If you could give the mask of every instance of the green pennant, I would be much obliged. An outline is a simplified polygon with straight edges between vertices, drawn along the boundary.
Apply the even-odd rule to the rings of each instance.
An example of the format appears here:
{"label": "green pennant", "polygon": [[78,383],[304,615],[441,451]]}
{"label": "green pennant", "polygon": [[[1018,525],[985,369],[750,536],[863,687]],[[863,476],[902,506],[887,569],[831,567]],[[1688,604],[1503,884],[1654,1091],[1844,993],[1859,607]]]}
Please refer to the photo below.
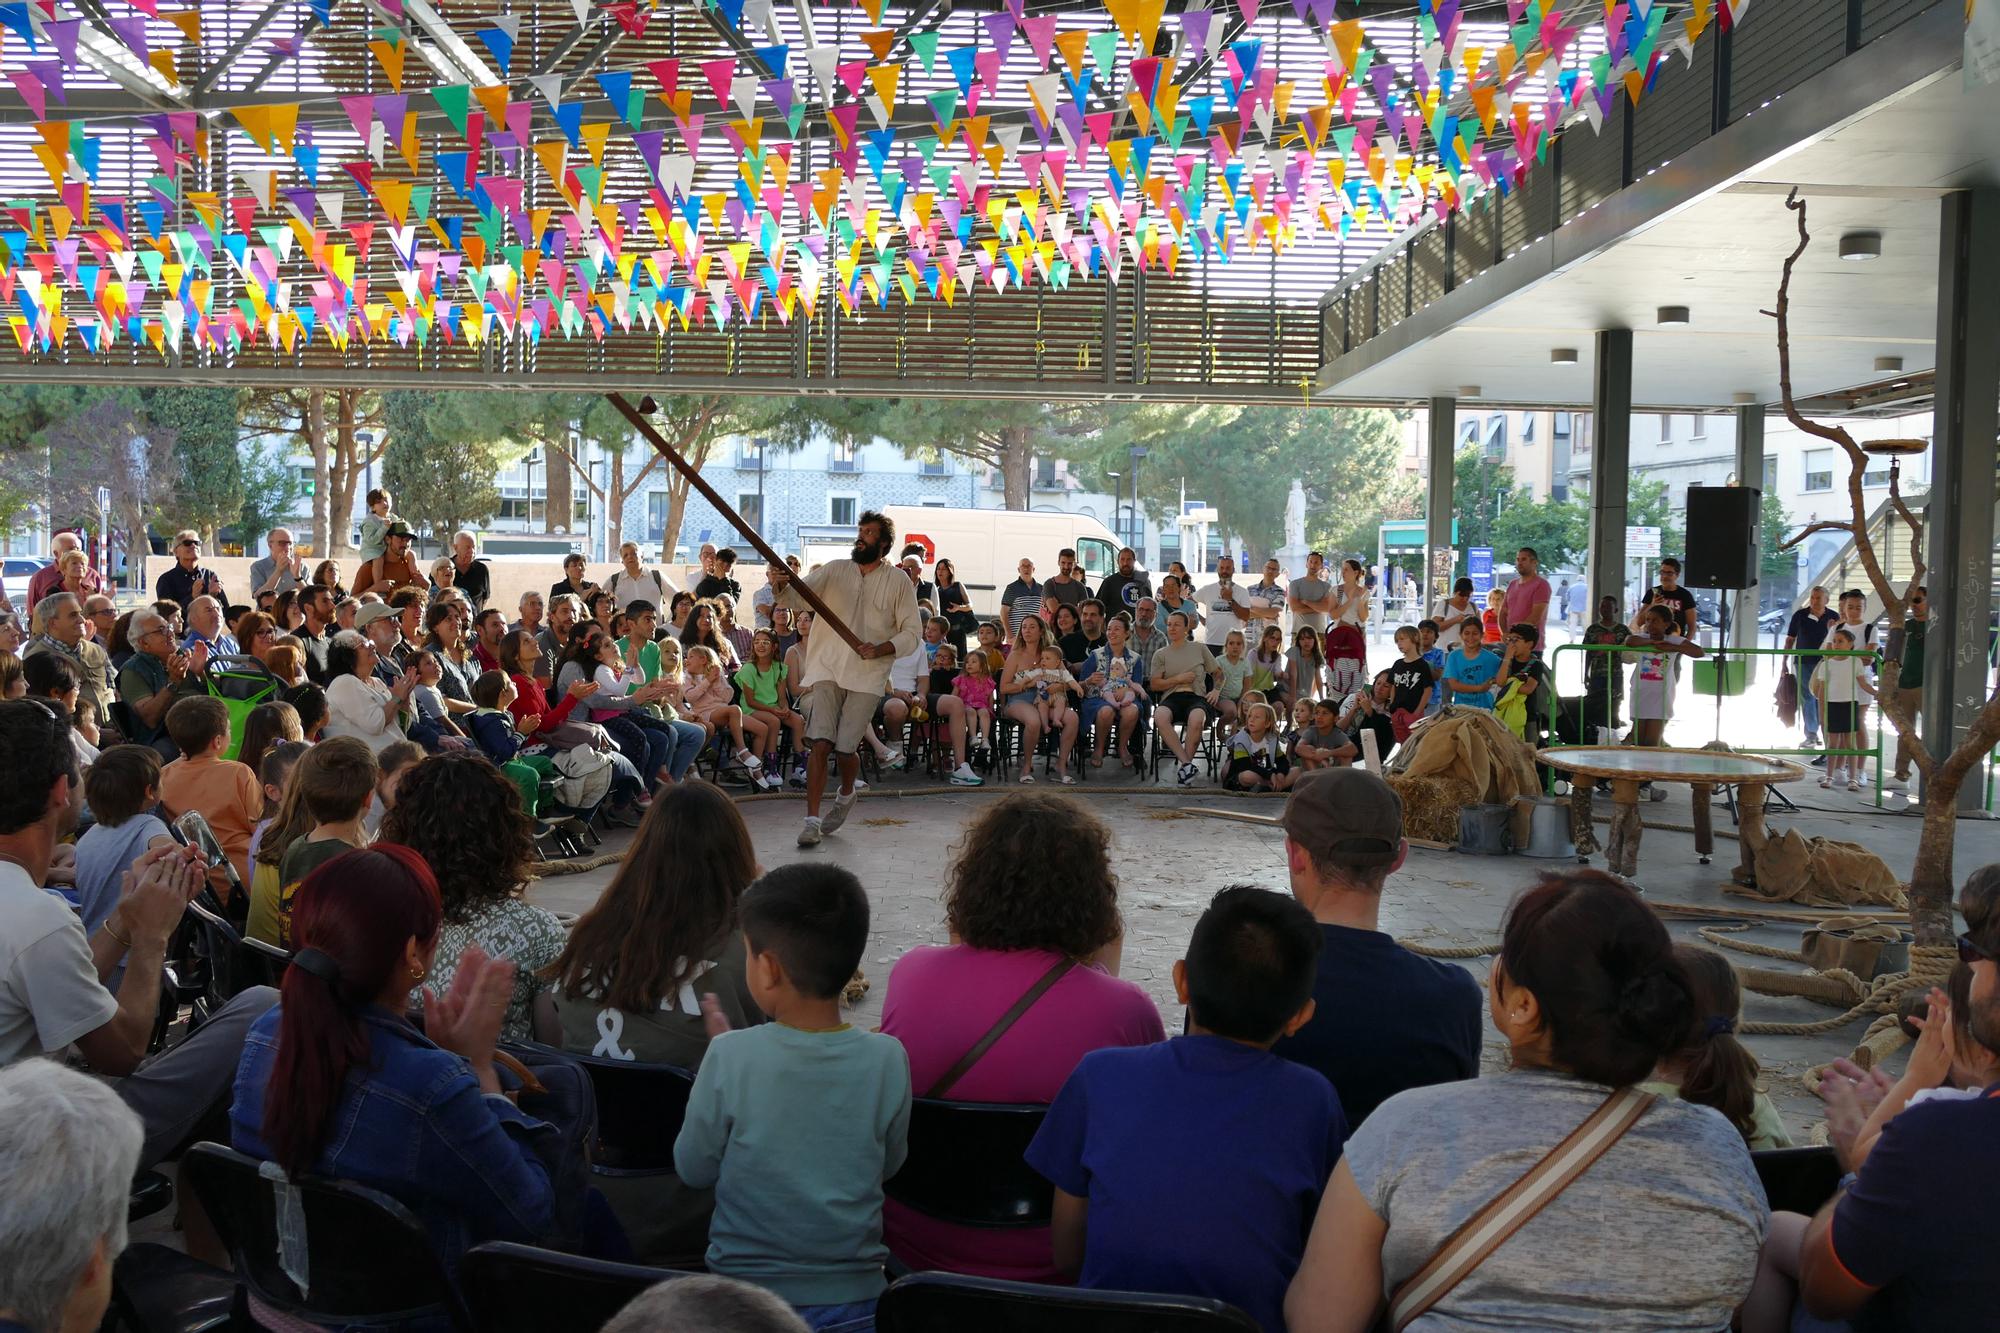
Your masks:
{"label": "green pennant", "polygon": [[916,141],[915,146],[923,162],[927,164],[932,162],[940,145],[938,138],[933,135],[925,135]]}
{"label": "green pennant", "polygon": [[150,188],[170,199],[179,199],[179,191],[175,178],[163,175],[154,175],[147,178],[147,183]]}
{"label": "green pennant", "polygon": [[449,84],[431,88],[431,95],[461,137],[466,136],[469,113],[470,85],[466,84]]}
{"label": "green pennant", "polygon": [[907,39],[910,46],[917,54],[926,73],[932,73],[941,36],[937,30],[911,34]]}
{"label": "green pennant", "polygon": [[1177,113],[1172,122],[1165,130],[1165,136],[1170,148],[1179,149],[1188,130],[1191,126],[1191,118]]}
{"label": "green pennant", "polygon": [[413,186],[411,193],[410,212],[409,216],[412,221],[424,221],[429,219],[434,193],[433,185]]}
{"label": "green pennant", "polygon": [[594,204],[601,202],[601,195],[605,174],[604,169],[594,165],[589,166],[578,166],[572,169],[582,189],[584,196]]}
{"label": "green pennant", "polygon": [[794,102],[793,107],[786,120],[789,132],[796,137],[800,129],[806,109],[805,101],[801,99]]}
{"label": "green pennant", "polygon": [[939,123],[948,124],[953,120],[958,103],[958,94],[955,86],[946,90],[928,95],[926,99]]}
{"label": "green pennant", "polygon": [[646,95],[643,90],[635,86],[628,93],[623,119],[630,128],[636,130],[641,128],[646,100]]}
{"label": "green pennant", "polygon": [[1121,36],[1115,28],[1091,34],[1088,40],[1088,48],[1092,61],[1107,81],[1112,78]]}

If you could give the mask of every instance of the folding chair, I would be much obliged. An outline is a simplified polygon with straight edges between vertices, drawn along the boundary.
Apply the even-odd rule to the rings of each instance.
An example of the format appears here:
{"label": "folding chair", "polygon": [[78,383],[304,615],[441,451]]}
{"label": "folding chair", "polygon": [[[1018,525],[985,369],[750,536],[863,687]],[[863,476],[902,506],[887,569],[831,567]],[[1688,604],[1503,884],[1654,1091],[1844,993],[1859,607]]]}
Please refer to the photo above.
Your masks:
{"label": "folding chair", "polygon": [[549,1329],[593,1333],[611,1320],[631,1299],[660,1282],[687,1275],[681,1271],[601,1260],[509,1242],[489,1242],[470,1249],[462,1260],[459,1281],[479,1333],[548,1333]]}
{"label": "folding chair", "polygon": [[1046,1226],[1052,1214],[1053,1186],[1023,1160],[1025,1152],[1046,1115],[1046,1106],[980,1103],[920,1098],[912,1101],[906,1161],[897,1173],[883,1184],[887,1196],[930,1217],[963,1226],[1001,1229]]}
{"label": "folding chair", "polygon": [[880,1333],[925,1333],[946,1328],[956,1333],[1260,1333],[1258,1324],[1240,1309],[1211,1298],[1084,1290],[925,1271],[905,1277],[891,1285],[877,1302],[876,1326]]}
{"label": "folding chair", "polygon": [[1811,1216],[1836,1193],[1843,1172],[1831,1147],[1810,1147],[1753,1151],[1752,1160],[1766,1191],[1771,1210],[1796,1212]]}

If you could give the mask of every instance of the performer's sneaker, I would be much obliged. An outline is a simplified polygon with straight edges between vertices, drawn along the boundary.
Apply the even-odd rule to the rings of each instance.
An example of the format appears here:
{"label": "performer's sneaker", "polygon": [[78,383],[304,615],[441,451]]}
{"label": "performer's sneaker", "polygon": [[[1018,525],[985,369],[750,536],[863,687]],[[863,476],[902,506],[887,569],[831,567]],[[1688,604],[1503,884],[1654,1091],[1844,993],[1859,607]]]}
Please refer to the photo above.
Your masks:
{"label": "performer's sneaker", "polygon": [[819,845],[822,841],[823,829],[821,818],[807,815],[797,839],[798,848],[807,848]]}
{"label": "performer's sneaker", "polygon": [[967,764],[961,764],[949,774],[950,785],[963,786],[983,786],[983,779]]}
{"label": "performer's sneaker", "polygon": [[858,797],[858,789],[837,794],[820,823],[821,832],[830,834],[838,830],[854,807]]}

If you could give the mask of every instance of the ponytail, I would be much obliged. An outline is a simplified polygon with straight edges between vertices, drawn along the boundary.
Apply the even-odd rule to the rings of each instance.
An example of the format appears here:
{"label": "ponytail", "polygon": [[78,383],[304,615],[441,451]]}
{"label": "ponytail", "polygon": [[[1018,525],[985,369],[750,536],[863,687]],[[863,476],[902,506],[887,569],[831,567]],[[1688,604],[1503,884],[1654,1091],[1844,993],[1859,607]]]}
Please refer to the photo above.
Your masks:
{"label": "ponytail", "polygon": [[294,936],[302,945],[282,980],[278,1045],[265,1095],[261,1134],[279,1165],[293,1178],[311,1171],[317,1162],[351,1070],[369,1063],[371,1043],[363,1012],[389,989],[402,969],[409,940],[427,944],[436,936],[442,912],[434,876],[422,858],[405,846],[381,844],[346,852],[318,866],[300,885],[293,913]]}
{"label": "ponytail", "polygon": [[1696,1011],[1703,1018],[1688,1047],[1677,1055],[1674,1063],[1680,1071],[1680,1099],[1712,1108],[1722,1113],[1747,1138],[1752,1134],[1760,1064],[1735,1035],[1741,1003],[1741,986],[1733,967],[1721,954],[1701,946],[1678,944],[1674,950],[1691,983]]}

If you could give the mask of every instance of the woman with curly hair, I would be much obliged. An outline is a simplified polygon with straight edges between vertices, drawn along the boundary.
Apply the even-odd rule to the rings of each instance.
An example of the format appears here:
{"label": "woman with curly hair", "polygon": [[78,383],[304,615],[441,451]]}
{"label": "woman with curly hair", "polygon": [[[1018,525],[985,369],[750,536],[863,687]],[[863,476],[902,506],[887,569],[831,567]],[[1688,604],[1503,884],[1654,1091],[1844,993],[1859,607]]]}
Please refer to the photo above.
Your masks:
{"label": "woman with curly hair", "polygon": [[475,947],[489,957],[510,959],[518,967],[502,1030],[502,1039],[555,1042],[561,1039],[548,981],[541,975],[564,948],[564,930],[551,912],[525,903],[521,896],[534,855],[531,826],[515,786],[484,756],[471,750],[432,755],[404,774],[397,787],[396,804],[381,824],[380,841],[408,846],[424,858],[437,877],[444,917],[432,973],[434,992],[447,993],[461,956]]}
{"label": "woman with curly hair", "polygon": [[[952,857],[944,903],[952,944],[911,949],[895,964],[888,982],[881,1030],[904,1042],[916,1095],[995,1103],[1048,1104],[1084,1055],[1095,1049],[1160,1042],[1165,1036],[1159,1012],[1140,986],[1116,977],[1123,928],[1105,824],[1079,803],[1055,793],[1021,793],[1006,796],[973,822]],[[1035,1282],[1059,1281],[1047,1228],[995,1230],[964,1227],[924,1215],[891,1199],[885,1205],[885,1239],[898,1259],[912,1266]],[[1043,986],[1041,994],[968,1069],[955,1067],[1027,993]]]}

